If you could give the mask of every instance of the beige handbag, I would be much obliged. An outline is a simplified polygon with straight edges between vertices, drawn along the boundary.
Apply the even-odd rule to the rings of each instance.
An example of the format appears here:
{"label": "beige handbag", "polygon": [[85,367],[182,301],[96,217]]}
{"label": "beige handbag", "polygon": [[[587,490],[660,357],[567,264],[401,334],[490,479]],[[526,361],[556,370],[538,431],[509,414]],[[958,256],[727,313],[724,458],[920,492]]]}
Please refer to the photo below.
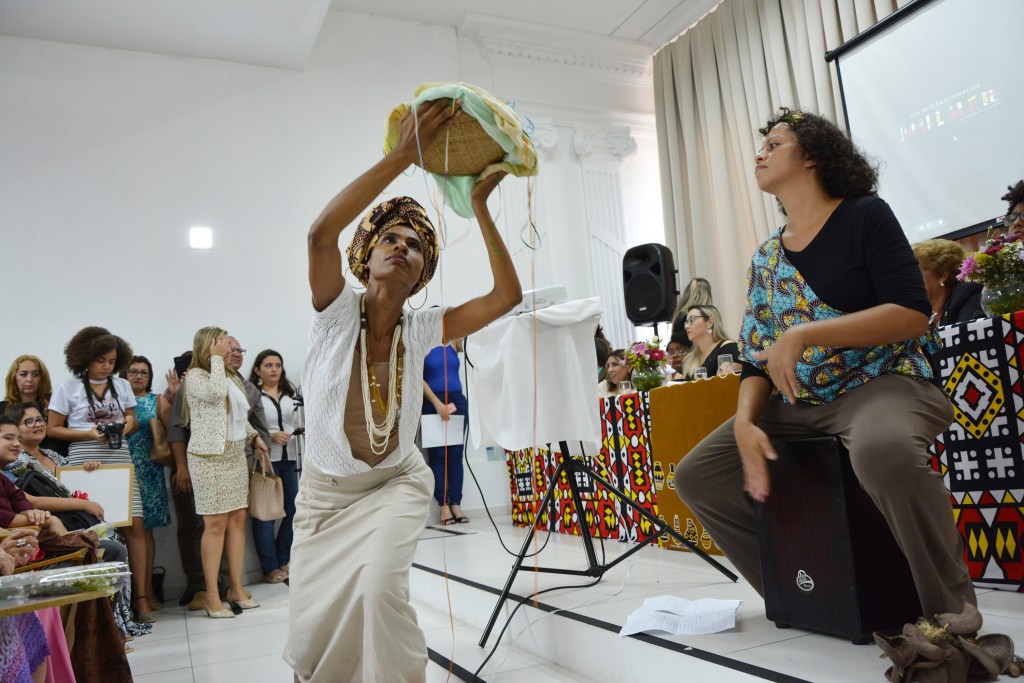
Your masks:
{"label": "beige handbag", "polygon": [[169,446],[165,427],[159,418],[150,418],[149,422],[152,438],[152,444],[150,454],[150,460],[155,463],[162,466],[169,467],[173,466],[175,463],[174,457]]}
{"label": "beige handbag", "polygon": [[261,463],[259,472],[257,469],[257,462],[262,463],[262,458],[255,457],[249,480],[249,513],[255,519],[263,521],[272,521],[285,517],[283,486],[282,480],[274,474],[265,472]]}

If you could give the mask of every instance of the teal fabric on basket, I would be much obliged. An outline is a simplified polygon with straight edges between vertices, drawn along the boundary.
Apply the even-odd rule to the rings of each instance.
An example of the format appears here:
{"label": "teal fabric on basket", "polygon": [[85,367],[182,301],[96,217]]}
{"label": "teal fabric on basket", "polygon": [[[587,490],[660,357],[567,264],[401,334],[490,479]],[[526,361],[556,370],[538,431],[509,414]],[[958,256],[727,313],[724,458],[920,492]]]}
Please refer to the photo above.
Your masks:
{"label": "teal fabric on basket", "polygon": [[537,175],[537,157],[536,148],[524,130],[518,115],[507,105],[485,91],[465,83],[428,83],[420,86],[414,94],[414,101],[397,106],[389,117],[384,151],[389,152],[398,141],[399,123],[409,111],[425,102],[447,98],[460,101],[463,111],[474,117],[489,136],[493,138],[505,152],[505,158],[500,162],[490,165],[478,176],[444,176],[431,173],[446,196],[446,203],[460,216],[470,218],[474,215],[471,202],[471,193],[478,179],[499,171],[504,171],[516,176]]}

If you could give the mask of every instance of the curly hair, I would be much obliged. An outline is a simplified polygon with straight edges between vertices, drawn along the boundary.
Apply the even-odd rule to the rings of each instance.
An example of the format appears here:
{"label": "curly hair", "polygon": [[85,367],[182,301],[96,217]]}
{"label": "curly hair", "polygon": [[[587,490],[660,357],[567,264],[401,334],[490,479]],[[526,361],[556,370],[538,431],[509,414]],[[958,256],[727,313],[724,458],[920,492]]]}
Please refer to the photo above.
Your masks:
{"label": "curly hair", "polygon": [[829,120],[815,114],[782,107],[779,115],[769,119],[765,126],[758,131],[765,137],[778,123],[786,124],[794,133],[805,159],[813,160],[819,181],[828,195],[834,198],[842,198],[866,196],[875,196],[877,192],[878,172],[877,165],[870,162],[845,133]]}
{"label": "curly hair", "polygon": [[147,393],[151,392],[154,375],[153,367],[149,359],[143,356],[133,356],[127,366],[119,373],[122,378],[128,379],[127,374],[131,365],[138,364],[144,364],[147,366],[149,373],[148,380],[145,389]]}
{"label": "curly hair", "polygon": [[953,284],[960,269],[965,256],[965,251],[959,243],[944,239],[929,239],[912,245],[912,249],[916,258],[921,262],[922,268],[930,271],[940,278],[947,285]]}
{"label": "curly hair", "polygon": [[123,339],[111,333],[106,328],[91,326],[78,331],[67,344],[64,350],[67,368],[78,378],[84,379],[88,371],[89,364],[93,361],[112,351],[116,351],[115,373],[123,371],[128,365],[133,355],[130,345]]}
{"label": "curly hair", "polygon": [[1012,213],[1015,206],[1020,203],[1024,202],[1024,180],[1020,180],[1014,185],[1008,186],[1008,192],[1000,198],[1008,203],[1007,215],[1008,214]]}
{"label": "curly hair", "polygon": [[40,374],[40,380],[36,395],[39,400],[44,406],[48,405],[49,400],[52,396],[52,385],[50,376],[47,368],[41,359],[33,355],[24,354],[17,357],[13,362],[6,377],[5,387],[7,392],[5,400],[11,403],[20,403],[23,399],[18,389],[16,380],[20,365],[24,362],[29,361],[35,364]]}

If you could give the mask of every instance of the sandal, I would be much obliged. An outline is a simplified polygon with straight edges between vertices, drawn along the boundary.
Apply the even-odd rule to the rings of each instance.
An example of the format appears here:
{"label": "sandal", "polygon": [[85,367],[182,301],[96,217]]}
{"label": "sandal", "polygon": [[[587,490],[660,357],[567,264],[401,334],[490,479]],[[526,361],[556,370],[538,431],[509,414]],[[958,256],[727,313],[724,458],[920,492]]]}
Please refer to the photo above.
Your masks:
{"label": "sandal", "polygon": [[[157,618],[153,611],[140,611],[136,610],[134,621],[138,623],[147,624],[156,623]],[[146,598],[147,596],[143,595],[133,597],[133,602]]]}
{"label": "sandal", "polygon": [[284,582],[288,577],[288,573],[279,568],[273,570],[268,574],[263,576],[266,583],[273,584]]}
{"label": "sandal", "polygon": [[[451,511],[450,506],[445,505],[441,507],[441,516],[440,523],[442,526],[446,526],[458,523],[458,519],[455,517]],[[444,514],[447,511],[449,515],[447,518]]]}
{"label": "sandal", "polygon": [[[461,514],[455,516],[454,512],[449,505],[449,510],[451,510],[453,517],[454,521],[459,524],[465,524],[470,522],[469,518]],[[461,513],[461,506],[460,511]]]}

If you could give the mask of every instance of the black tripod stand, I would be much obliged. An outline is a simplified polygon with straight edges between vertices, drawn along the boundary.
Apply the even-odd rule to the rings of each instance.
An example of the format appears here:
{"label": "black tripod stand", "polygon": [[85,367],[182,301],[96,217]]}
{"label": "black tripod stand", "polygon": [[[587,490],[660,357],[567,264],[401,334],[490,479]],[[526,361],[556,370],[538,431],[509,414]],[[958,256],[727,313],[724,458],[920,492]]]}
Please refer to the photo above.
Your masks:
{"label": "black tripod stand", "polygon": [[[694,543],[684,538],[667,523],[656,517],[635,502],[625,493],[597,474],[580,460],[570,456],[567,442],[560,441],[561,460],[552,477],[531,527],[502,592],[478,643],[480,647],[484,647],[502,607],[507,599],[516,575],[520,571],[543,512],[551,506],[555,489],[563,472],[567,474],[572,500],[577,512],[579,529],[588,561],[588,568],[583,570],[538,567],[526,569],[540,572],[595,577],[600,578],[606,572],[658,538],[661,534],[666,533],[689,548],[731,580],[736,582],[737,576],[705,553]],[[578,485],[577,474],[589,477],[617,496],[622,503],[634,509],[654,526],[652,533],[615,560],[603,565],[598,562]]]}

